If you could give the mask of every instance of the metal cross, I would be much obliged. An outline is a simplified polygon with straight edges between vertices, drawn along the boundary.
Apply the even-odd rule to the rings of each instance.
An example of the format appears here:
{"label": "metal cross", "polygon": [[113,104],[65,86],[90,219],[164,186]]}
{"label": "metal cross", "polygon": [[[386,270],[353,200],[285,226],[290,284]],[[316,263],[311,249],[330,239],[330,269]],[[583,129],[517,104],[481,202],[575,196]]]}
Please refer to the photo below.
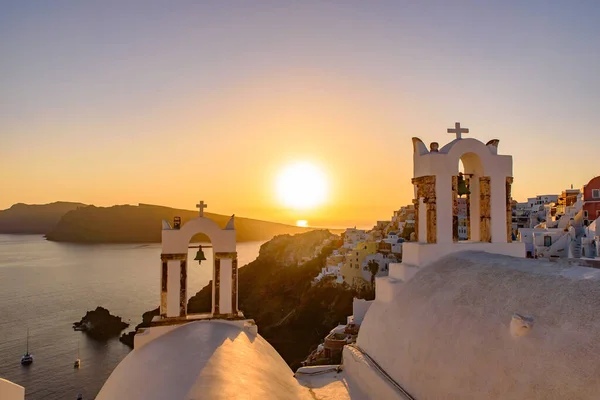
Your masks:
{"label": "metal cross", "polygon": [[469,129],[467,128],[461,128],[460,123],[458,122],[455,123],[455,127],[454,129],[450,128],[447,129],[447,132],[450,133],[455,133],[457,139],[461,139],[462,138],[461,135],[463,133],[469,133]]}
{"label": "metal cross", "polygon": [[207,208],[207,204],[204,203],[204,201],[200,201],[199,204],[196,204],[196,208],[200,209],[199,210],[199,216],[202,217],[204,216],[204,208]]}

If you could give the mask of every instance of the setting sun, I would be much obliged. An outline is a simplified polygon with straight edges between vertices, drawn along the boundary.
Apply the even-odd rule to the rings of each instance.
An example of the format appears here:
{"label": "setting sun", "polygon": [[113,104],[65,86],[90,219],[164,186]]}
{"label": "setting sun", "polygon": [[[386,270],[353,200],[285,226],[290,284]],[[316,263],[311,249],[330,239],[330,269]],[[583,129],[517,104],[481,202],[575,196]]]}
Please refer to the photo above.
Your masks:
{"label": "setting sun", "polygon": [[297,226],[302,227],[307,227],[308,225],[308,221],[306,220],[298,220],[296,223]]}
{"label": "setting sun", "polygon": [[278,196],[285,206],[296,209],[305,209],[314,207],[320,205],[326,200],[328,187],[327,178],[324,172],[313,164],[306,162],[300,162],[288,166],[282,170],[277,179],[276,186]]}

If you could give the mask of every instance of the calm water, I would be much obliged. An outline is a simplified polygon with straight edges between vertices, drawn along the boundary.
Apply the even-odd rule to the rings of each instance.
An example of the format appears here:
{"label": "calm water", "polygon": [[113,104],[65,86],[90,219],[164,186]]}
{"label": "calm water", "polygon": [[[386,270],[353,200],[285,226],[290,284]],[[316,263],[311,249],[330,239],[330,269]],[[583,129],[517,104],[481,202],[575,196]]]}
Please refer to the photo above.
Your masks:
{"label": "calm water", "polygon": [[[87,311],[102,305],[134,326],[141,321],[141,313],[159,306],[159,292],[160,244],[138,245],[87,245],[46,242],[41,235],[0,235],[0,378],[7,379],[26,387],[26,399],[75,399],[78,392],[83,394],[85,399],[93,399],[114,368],[129,353],[129,348],[114,339],[103,344],[87,338],[84,333],[72,331],[72,323],[79,320]],[[212,277],[212,253],[209,248],[205,252],[208,261],[201,266],[190,262],[188,292],[190,297],[207,284]],[[262,241],[238,244],[239,265],[244,265],[256,258]],[[30,351],[34,357],[34,363],[28,367],[20,366],[20,357],[25,352],[27,328],[30,333]],[[80,350],[81,368],[75,371],[72,366],[77,356],[78,343]],[[189,249],[193,260],[195,249]]]}

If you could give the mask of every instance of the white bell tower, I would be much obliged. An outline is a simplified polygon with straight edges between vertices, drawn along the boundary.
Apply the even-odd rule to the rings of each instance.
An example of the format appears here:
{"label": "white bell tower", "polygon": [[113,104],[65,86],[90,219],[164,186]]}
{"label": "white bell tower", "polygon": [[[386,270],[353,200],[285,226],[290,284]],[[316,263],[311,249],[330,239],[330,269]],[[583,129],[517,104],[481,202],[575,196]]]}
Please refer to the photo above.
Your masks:
{"label": "white bell tower", "polygon": [[[173,226],[163,220],[161,266],[160,307],[160,318],[163,323],[170,323],[175,319],[213,318],[230,319],[244,318],[242,314],[238,309],[238,264],[236,246],[236,234],[233,215],[225,227],[221,228],[212,220],[204,215],[204,210],[207,206],[202,200],[196,206],[199,210],[199,217],[190,220],[182,226],[177,216]],[[190,264],[198,261],[188,259],[188,250],[190,241],[197,233],[205,233],[209,238],[213,247],[212,312],[208,315],[193,316],[187,314],[187,272]],[[207,268],[203,264],[199,268]]]}
{"label": "white bell tower", "polygon": [[[413,138],[413,150],[414,172],[412,182],[414,186],[415,222],[416,242],[404,242],[403,247],[403,256],[402,263],[390,265],[390,277],[403,280],[409,279],[421,268],[450,253],[465,250],[475,250],[521,257],[525,256],[524,243],[512,243],[512,223],[511,188],[513,180],[512,173],[512,155],[498,155],[498,139],[490,140],[486,144],[473,138],[462,138],[462,134],[470,132],[457,122],[454,128],[448,129],[448,133],[456,133],[456,138],[441,148],[436,142],[431,143],[429,151],[420,138]],[[459,186],[467,189],[467,223],[469,234],[469,241],[459,241],[457,220],[458,198]],[[464,165],[464,173],[459,172],[459,160]]]}

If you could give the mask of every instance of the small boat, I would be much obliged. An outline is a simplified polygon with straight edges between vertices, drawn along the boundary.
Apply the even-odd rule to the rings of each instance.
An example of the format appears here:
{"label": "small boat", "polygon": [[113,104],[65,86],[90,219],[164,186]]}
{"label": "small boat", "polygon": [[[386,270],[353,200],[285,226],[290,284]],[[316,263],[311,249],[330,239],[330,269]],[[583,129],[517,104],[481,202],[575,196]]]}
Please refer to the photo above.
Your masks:
{"label": "small boat", "polygon": [[21,357],[21,361],[20,361],[22,365],[28,365],[32,364],[33,360],[33,356],[31,354],[27,353]]}
{"label": "small boat", "polygon": [[79,354],[79,340],[78,342],[77,355],[77,359],[75,361],[73,366],[75,370],[76,369],[80,368],[81,362]]}
{"label": "small boat", "polygon": [[20,361],[22,365],[28,365],[32,364],[33,360],[33,356],[29,353],[28,343],[29,339],[29,328],[27,331],[27,344],[26,353],[21,357],[21,361]]}

